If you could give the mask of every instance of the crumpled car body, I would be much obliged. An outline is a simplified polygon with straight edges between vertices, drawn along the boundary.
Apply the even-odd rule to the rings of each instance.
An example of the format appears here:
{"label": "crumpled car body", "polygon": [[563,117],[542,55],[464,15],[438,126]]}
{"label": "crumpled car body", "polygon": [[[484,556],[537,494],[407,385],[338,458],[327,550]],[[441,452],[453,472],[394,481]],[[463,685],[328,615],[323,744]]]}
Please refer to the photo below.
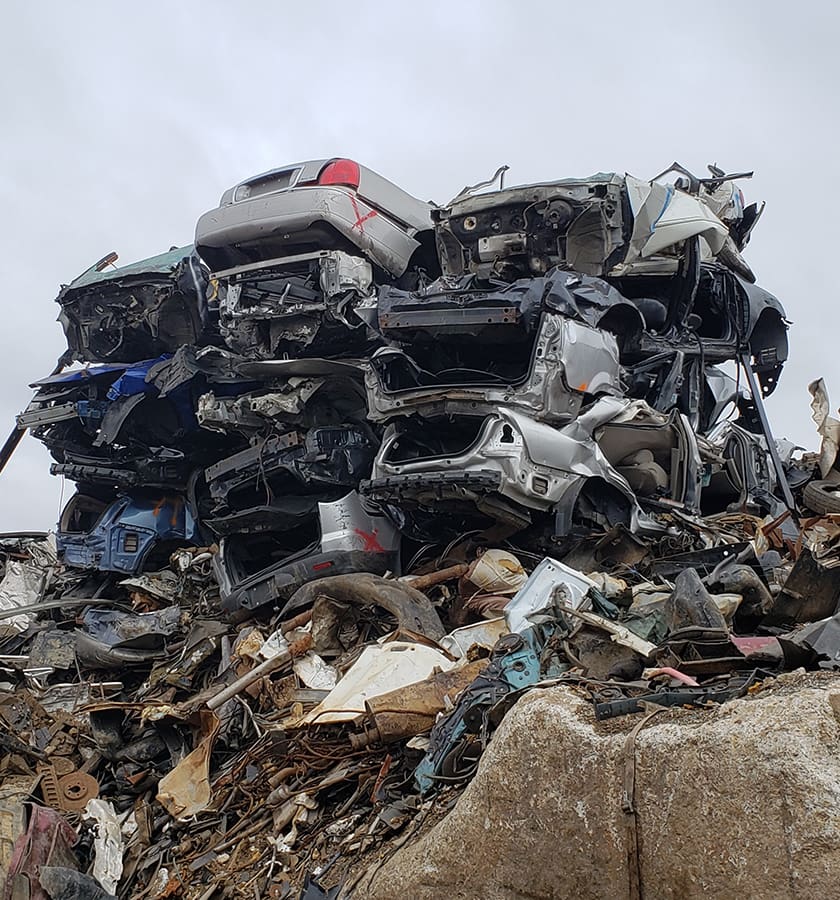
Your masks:
{"label": "crumpled car body", "polygon": [[577,415],[589,390],[596,394],[617,394],[620,377],[617,348],[611,335],[560,316],[545,314],[537,344],[545,352],[535,351],[526,377],[514,383],[467,384],[449,383],[444,375],[439,381],[403,351],[384,347],[371,356],[367,375],[370,421],[385,422],[399,416],[419,415],[425,418],[456,415],[475,416],[486,415],[502,405],[522,411],[540,421],[559,423],[569,421]]}
{"label": "crumpled car body", "polygon": [[377,306],[377,328],[394,345],[373,352],[365,370],[370,416],[376,422],[400,415],[485,414],[500,404],[518,408],[540,420],[560,422],[574,418],[587,398],[601,394],[630,395],[666,412],[675,406],[691,417],[693,426],[707,427],[714,410],[714,386],[707,383],[710,365],[750,355],[765,397],[773,391],[787,356],[787,329],[782,306],[774,296],[720,266],[706,265],[696,268],[697,283],[684,304],[673,276],[635,276],[608,281],[555,268],[544,275],[509,282],[483,281],[474,276],[445,277],[419,291],[409,292],[390,287],[381,288]]}
{"label": "crumpled car body", "polygon": [[56,538],[56,544],[60,561],[75,568],[134,574],[142,572],[153,552],[168,559],[168,552],[179,546],[201,543],[199,527],[192,510],[184,497],[175,495],[143,494],[121,496],[109,503],[90,495],[75,494],[63,509]]}
{"label": "crumpled car body", "polygon": [[251,262],[276,259],[311,250],[341,250],[367,259],[395,277],[405,272],[412,257],[421,245],[417,235],[431,228],[431,204],[418,200],[375,172],[350,160],[332,158],[293,164],[252,177],[225,191],[217,208],[202,215],[196,225],[196,249],[214,273]]}
{"label": "crumpled car body", "polygon": [[376,337],[353,311],[359,300],[373,296],[376,285],[405,276],[411,267],[437,271],[437,263],[432,250],[431,205],[418,200],[375,173],[348,159],[328,159],[296,164],[248,179],[223,194],[219,208],[203,215],[196,224],[197,249],[213,270],[213,299],[218,305],[222,336],[231,349],[266,359],[345,352],[366,348]]}
{"label": "crumpled car body", "polygon": [[260,496],[299,494],[355,486],[369,472],[376,450],[368,429],[344,425],[308,429],[304,432],[294,429],[272,434],[254,446],[216,463],[205,470],[205,476],[210,495],[221,507],[232,509],[246,509],[259,503]]}
{"label": "crumpled car body", "polygon": [[363,424],[366,417],[366,400],[362,377],[362,371],[348,366],[336,373],[329,373],[329,361],[324,361],[326,367],[321,374],[314,368],[306,375],[284,375],[280,372],[259,390],[224,396],[211,391],[198,398],[196,417],[202,428],[226,433],[239,432],[249,437],[270,428],[284,428],[289,422],[304,428],[350,423]]}
{"label": "crumpled car body", "polygon": [[[138,486],[185,489],[191,472],[216,456],[226,442],[213,435],[200,435],[195,415],[195,399],[208,385],[202,374],[193,374],[166,390],[167,371],[174,361],[168,356],[126,364],[94,365],[51,376],[32,385],[37,392],[25,411],[18,416],[18,427],[32,429],[34,436],[43,442],[56,460],[51,469],[53,474],[63,475],[79,483],[112,485],[125,490]],[[243,379],[237,384],[218,385],[218,392],[242,390],[253,383]]]}
{"label": "crumpled car body", "polygon": [[514,533],[533,523],[534,513],[553,514],[556,535],[563,536],[571,530],[576,503],[586,483],[598,481],[619,500],[628,521],[636,525],[640,511],[635,495],[624,478],[609,464],[592,436],[595,428],[616,415],[627,402],[605,397],[577,420],[557,429],[504,407],[478,423],[478,427],[463,427],[462,422],[424,421],[387,427],[370,479],[362,483],[360,490],[365,497],[393,508],[436,514],[455,513],[488,523],[503,522]]}
{"label": "crumpled car body", "polygon": [[606,316],[613,317],[618,310],[641,321],[636,308],[601,280],[555,270],[550,276],[484,285],[472,277],[444,279],[416,293],[386,287],[379,290],[378,327],[384,337],[406,348],[383,347],[372,355],[365,369],[369,418],[378,423],[398,416],[487,415],[502,405],[550,423],[568,422],[577,416],[586,397],[623,394],[617,341],[609,331],[595,326]]}
{"label": "crumpled car body", "polygon": [[331,350],[349,352],[366,347],[373,339],[363,321],[354,314],[354,306],[359,299],[372,296],[374,288],[372,267],[366,259],[337,250],[321,250],[257,264],[249,264],[215,273],[213,282],[218,305],[221,335],[232,350],[269,359],[298,354],[302,351],[316,355]]}
{"label": "crumpled car body", "polygon": [[[214,562],[214,568],[219,585],[222,608],[233,615],[245,614],[269,604],[288,599],[302,585],[323,577],[360,572],[383,574],[388,571],[399,573],[400,534],[386,517],[373,514],[365,509],[357,492],[353,491],[336,501],[317,503],[317,515],[308,517],[300,526],[280,531],[251,534],[241,533],[222,538]],[[277,561],[265,567],[265,560],[273,558]]]}
{"label": "crumpled car body", "polygon": [[499,522],[514,532],[528,527],[548,512],[552,516],[553,538],[567,536],[581,515],[610,526],[621,523],[635,530],[645,530],[650,525],[640,506],[697,509],[701,463],[695,438],[686,420],[676,412],[665,416],[636,401],[605,397],[593,404],[573,422],[556,428],[504,407],[482,421],[476,431],[447,425],[441,421],[389,425],[374,464],[371,480],[362,483],[361,494],[405,515],[408,528],[421,535],[425,517],[450,512],[473,516],[476,528]]}
{"label": "crumpled car body", "polygon": [[753,284],[754,276],[739,254],[759,213],[745,214],[739,191],[726,181],[690,193],[680,187],[611,174],[600,174],[588,179],[569,179],[458,198],[435,212],[438,250],[444,275],[475,274],[479,279],[538,277],[556,267],[604,278],[634,304],[644,318],[640,329],[629,318],[613,324],[620,339],[622,363],[633,368],[629,393],[666,412],[677,401],[684,413],[699,411],[703,393],[702,364],[737,359],[748,348],[765,397],[773,391],[788,353],[787,324],[783,307],[775,297]]}
{"label": "crumpled car body", "polygon": [[501,276],[511,280],[516,277],[543,274],[555,265],[595,276],[628,274],[639,260],[641,271],[674,271],[675,255],[658,258],[694,237],[703,237],[705,259],[719,256],[730,235],[727,225],[716,215],[721,205],[708,202],[707,194],[694,195],[676,186],[610,173],[599,173],[590,177],[513,187],[471,196],[461,196],[434,212],[437,245],[444,273],[457,275],[472,272],[482,277]]}
{"label": "crumpled car body", "polygon": [[627,230],[624,179],[616,174],[600,173],[586,179],[566,179],[556,182],[515,187],[457,199],[434,212],[437,248],[444,274],[457,275],[472,273],[484,278],[494,276],[509,279],[543,274],[557,265],[594,276],[606,275],[625,255]]}
{"label": "crumpled car body", "polygon": [[177,435],[196,428],[188,397],[181,395],[167,401],[158,400],[155,387],[146,380],[148,373],[160,360],[146,360],[133,365],[109,365],[89,367],[50,377],[32,385],[37,391],[27,409],[18,416],[19,427],[30,427],[35,436],[47,446],[56,460],[50,471],[80,482],[114,484],[126,488],[143,483],[149,485],[184,484],[191,466],[184,453],[173,447]]}
{"label": "crumpled car body", "polygon": [[254,531],[288,530],[317,515],[318,502],[336,502],[368,475],[379,441],[366,418],[366,402],[361,369],[352,363],[314,359],[235,364],[238,369],[251,373],[256,365],[264,379],[260,390],[219,396],[215,391],[198,397],[196,415],[201,428],[248,442],[234,453],[224,455],[205,469],[197,492],[205,497],[199,502],[205,524],[219,537],[243,530]]}
{"label": "crumpled car body", "polygon": [[678,403],[684,412],[699,411],[702,403],[704,365],[737,360],[746,352],[750,357],[764,396],[771,394],[775,388],[788,355],[787,325],[784,308],[775,296],[719,265],[705,264],[697,267],[696,282],[689,294],[679,292],[680,279],[661,275],[623,277],[612,280],[622,294],[638,305],[646,321],[642,330],[628,330],[621,343],[621,359],[629,371],[631,395],[644,399],[663,411]]}
{"label": "crumpled car body", "polygon": [[56,301],[62,306],[59,318],[66,335],[68,348],[74,360],[95,362],[133,362],[173,352],[181,345],[199,343],[211,337],[212,323],[207,304],[208,271],[192,246],[188,245],[114,270],[98,270],[95,266],[61,289]]}

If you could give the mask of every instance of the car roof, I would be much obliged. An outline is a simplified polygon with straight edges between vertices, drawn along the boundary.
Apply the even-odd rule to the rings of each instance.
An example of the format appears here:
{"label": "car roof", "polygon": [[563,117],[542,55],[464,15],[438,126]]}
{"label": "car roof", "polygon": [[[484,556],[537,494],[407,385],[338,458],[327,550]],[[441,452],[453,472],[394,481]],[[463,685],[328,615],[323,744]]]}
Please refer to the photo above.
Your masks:
{"label": "car roof", "polygon": [[175,248],[158,255],[113,269],[104,269],[98,272],[92,267],[67,285],[63,290],[73,290],[89,286],[101,282],[105,282],[133,276],[139,276],[151,274],[170,274],[182,260],[189,258],[194,252],[194,245],[190,244],[183,247]]}

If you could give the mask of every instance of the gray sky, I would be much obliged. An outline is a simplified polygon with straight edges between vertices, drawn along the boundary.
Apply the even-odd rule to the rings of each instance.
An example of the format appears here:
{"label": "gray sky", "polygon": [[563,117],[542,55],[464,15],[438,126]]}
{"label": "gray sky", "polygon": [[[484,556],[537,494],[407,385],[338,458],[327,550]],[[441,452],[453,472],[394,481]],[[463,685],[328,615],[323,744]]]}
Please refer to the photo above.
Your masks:
{"label": "gray sky", "polygon": [[[0,431],[6,431],[30,397],[28,383],[50,372],[65,345],[54,301],[58,288],[113,248],[124,264],[191,241],[197,215],[216,205],[223,190],[247,176],[289,162],[334,156],[354,157],[423,199],[443,201],[507,163],[509,185],[614,170],[649,178],[676,159],[698,173],[711,161],[731,170],[756,169],[756,178],[742,185],[748,200],[765,199],[768,207],[745,254],[762,285],[782,299],[791,320],[791,358],[768,408],[777,434],[815,447],[806,384],[821,374],[840,403],[840,306],[831,274],[838,256],[836,226],[840,7],[833,3],[748,0],[740,3],[668,4],[529,2],[306,2],[46,2],[6,4],[0,62],[0,210],[0,254],[6,327],[0,329]],[[57,517],[61,484],[48,474],[49,454],[28,436],[0,480],[0,531],[51,527]]]}

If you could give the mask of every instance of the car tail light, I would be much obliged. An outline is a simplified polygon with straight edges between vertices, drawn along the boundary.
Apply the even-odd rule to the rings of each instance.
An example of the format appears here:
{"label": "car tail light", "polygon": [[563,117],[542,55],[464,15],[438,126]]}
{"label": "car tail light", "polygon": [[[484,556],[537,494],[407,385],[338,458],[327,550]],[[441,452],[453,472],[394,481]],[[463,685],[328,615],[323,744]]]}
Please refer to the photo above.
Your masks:
{"label": "car tail light", "polygon": [[346,159],[338,159],[329,163],[321,172],[318,179],[319,185],[342,185],[357,189],[360,182],[360,167],[356,162]]}

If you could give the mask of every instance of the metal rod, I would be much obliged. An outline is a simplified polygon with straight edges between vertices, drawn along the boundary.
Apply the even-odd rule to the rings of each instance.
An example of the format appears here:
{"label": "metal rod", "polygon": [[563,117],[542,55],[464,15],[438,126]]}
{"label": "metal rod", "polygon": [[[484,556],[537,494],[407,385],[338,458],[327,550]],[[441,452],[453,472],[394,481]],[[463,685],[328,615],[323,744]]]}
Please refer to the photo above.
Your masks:
{"label": "metal rod", "polygon": [[312,646],[312,637],[308,635],[300,641],[290,646],[289,649],[265,661],[210,698],[206,704],[208,709],[215,710],[249,686],[264,677],[291,664],[295,656],[302,654]]}
{"label": "metal rod", "polygon": [[19,607],[9,610],[0,611],[0,620],[9,619],[21,614],[37,613],[42,610],[46,610],[55,609],[72,606],[81,606],[89,604],[110,604],[116,607],[122,607],[123,604],[114,603],[114,601],[107,598],[81,598],[69,597],[56,600],[42,602]]}
{"label": "metal rod", "polygon": [[5,468],[21,441],[27,429],[22,429],[15,426],[7,438],[0,452],[0,473]]}
{"label": "metal rod", "polygon": [[422,591],[428,588],[452,579],[459,578],[465,575],[469,569],[469,565],[465,564],[458,564],[424,575],[409,577],[405,579],[405,583],[416,590]]}
{"label": "metal rod", "polygon": [[754,404],[767,442],[769,452],[785,504],[792,512],[796,513],[796,506],[777,448],[763,402],[760,389],[750,361],[750,356],[748,352],[741,355],[741,363],[745,370]]}
{"label": "metal rod", "polygon": [[[0,451],[0,474],[4,470],[21,441],[26,431],[26,427],[21,428],[17,424],[9,435]],[[64,357],[61,357],[54,368],[49,377],[55,376],[61,372],[65,364]],[[100,260],[92,269],[102,264],[112,256],[116,259],[116,254],[113,254]]]}

